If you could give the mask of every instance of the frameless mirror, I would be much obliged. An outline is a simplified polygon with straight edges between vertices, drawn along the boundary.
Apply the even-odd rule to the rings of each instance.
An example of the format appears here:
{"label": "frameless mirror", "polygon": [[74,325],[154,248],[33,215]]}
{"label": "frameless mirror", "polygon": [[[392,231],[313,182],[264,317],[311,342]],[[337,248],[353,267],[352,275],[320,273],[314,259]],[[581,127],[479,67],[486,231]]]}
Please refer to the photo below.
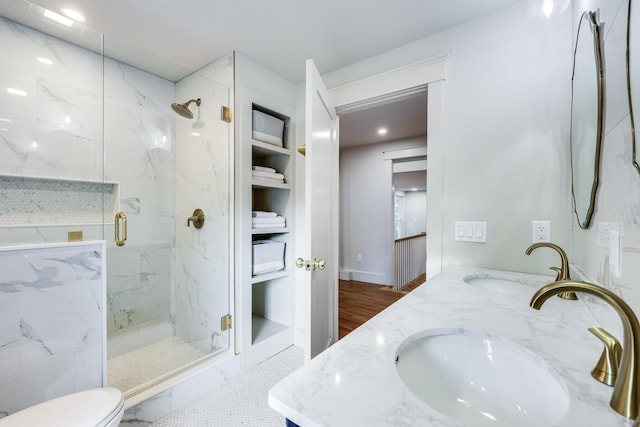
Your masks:
{"label": "frameless mirror", "polygon": [[582,15],[578,26],[575,44],[572,80],[571,127],[570,141],[571,151],[572,186],[574,210],[580,227],[584,229],[588,228],[593,214],[598,181],[603,119],[603,81],[602,58],[600,35],[600,28],[596,21],[595,13],[591,11],[585,11]]}
{"label": "frameless mirror", "polygon": [[[635,168],[640,174],[640,167],[636,145],[635,126],[636,121],[634,114],[640,113],[640,78],[637,71],[640,70],[640,43],[637,42],[640,35],[640,28],[631,26],[631,22],[638,22],[640,19],[640,9],[632,7],[633,0],[629,0],[628,5],[628,13],[626,41],[627,45],[627,62],[626,66],[627,80],[628,98],[631,126],[632,148],[632,160]],[[635,71],[635,76],[631,73]]]}

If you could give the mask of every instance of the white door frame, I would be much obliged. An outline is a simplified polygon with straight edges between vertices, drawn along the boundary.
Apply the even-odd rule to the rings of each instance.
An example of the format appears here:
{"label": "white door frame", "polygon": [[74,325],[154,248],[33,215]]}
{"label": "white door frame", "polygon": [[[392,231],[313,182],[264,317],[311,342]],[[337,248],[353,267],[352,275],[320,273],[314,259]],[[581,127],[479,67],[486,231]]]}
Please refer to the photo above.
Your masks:
{"label": "white door frame", "polygon": [[337,111],[342,112],[408,95],[413,92],[422,91],[427,87],[427,251],[427,264],[426,269],[427,277],[431,277],[442,270],[443,215],[440,207],[443,200],[444,142],[444,82],[446,78],[446,67],[450,54],[443,54],[340,86],[329,90]]}

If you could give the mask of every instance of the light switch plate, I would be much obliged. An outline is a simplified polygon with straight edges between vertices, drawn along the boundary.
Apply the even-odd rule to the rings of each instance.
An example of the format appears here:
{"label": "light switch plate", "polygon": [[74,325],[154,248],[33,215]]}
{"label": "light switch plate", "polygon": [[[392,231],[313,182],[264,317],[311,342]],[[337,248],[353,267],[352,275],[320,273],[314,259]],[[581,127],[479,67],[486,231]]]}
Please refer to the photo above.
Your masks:
{"label": "light switch plate", "polygon": [[456,241],[460,241],[480,243],[487,243],[487,223],[485,222],[456,221],[454,229],[454,238]]}
{"label": "light switch plate", "polygon": [[596,224],[597,230],[597,246],[600,248],[609,248],[610,231],[616,231],[620,232],[620,237],[624,237],[623,236],[620,224],[615,222],[599,222]]}

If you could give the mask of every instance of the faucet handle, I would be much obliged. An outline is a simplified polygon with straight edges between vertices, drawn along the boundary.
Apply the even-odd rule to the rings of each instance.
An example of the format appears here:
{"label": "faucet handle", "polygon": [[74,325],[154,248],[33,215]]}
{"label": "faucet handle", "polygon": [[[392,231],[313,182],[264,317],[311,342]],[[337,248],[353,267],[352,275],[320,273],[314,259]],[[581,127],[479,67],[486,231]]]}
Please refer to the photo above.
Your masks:
{"label": "faucet handle", "polygon": [[548,269],[555,271],[557,273],[555,281],[557,281],[561,280],[561,274],[562,270],[558,267],[557,267],[553,266],[555,267],[551,267]]}
{"label": "faucet handle", "polygon": [[622,352],[622,348],[618,340],[604,329],[599,327],[594,328],[588,328],[589,331],[603,342],[604,348],[600,358],[590,374],[597,380],[612,387],[615,383]]}
{"label": "faucet handle", "polygon": [[[557,296],[564,299],[571,300],[577,300],[578,298],[575,292],[562,292],[564,293],[559,293]],[[557,282],[557,281],[561,280],[562,274],[562,269],[554,266],[555,267],[550,267],[549,269],[554,271],[557,273],[555,281]]]}

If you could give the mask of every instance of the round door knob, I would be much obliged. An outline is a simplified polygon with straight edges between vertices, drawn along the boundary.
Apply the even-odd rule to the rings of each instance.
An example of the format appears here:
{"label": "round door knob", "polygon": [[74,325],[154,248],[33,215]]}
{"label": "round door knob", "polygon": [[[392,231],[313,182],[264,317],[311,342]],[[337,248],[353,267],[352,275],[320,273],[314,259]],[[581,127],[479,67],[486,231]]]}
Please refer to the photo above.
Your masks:
{"label": "round door knob", "polygon": [[314,267],[320,269],[320,270],[324,270],[326,266],[326,262],[325,259],[321,259],[317,260],[314,258]]}
{"label": "round door knob", "polygon": [[295,263],[297,268],[302,268],[304,265],[304,259],[302,258],[297,258]]}

